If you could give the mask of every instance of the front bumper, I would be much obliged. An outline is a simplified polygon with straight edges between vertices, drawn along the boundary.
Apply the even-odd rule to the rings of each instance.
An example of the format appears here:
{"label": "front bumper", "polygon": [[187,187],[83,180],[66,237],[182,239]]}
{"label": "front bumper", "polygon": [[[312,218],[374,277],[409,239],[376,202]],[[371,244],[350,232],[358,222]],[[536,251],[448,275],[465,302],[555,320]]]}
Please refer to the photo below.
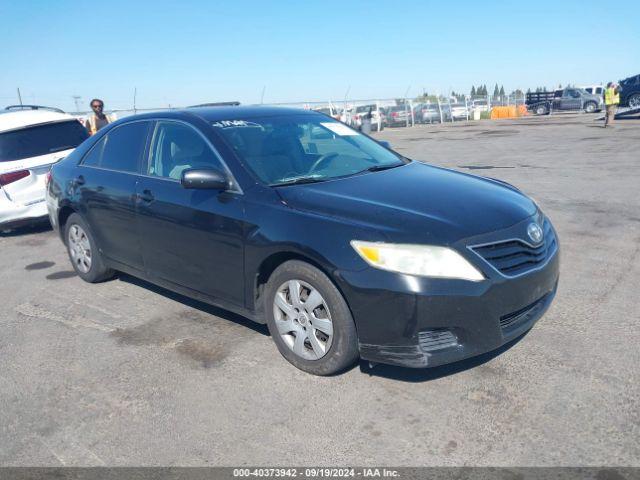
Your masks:
{"label": "front bumper", "polygon": [[420,368],[447,364],[495,350],[529,330],[544,314],[555,297],[559,278],[559,248],[543,267],[511,279],[486,269],[487,279],[480,282],[429,278],[397,274],[372,268],[357,272],[341,272],[342,288],[353,314],[358,332],[361,359],[373,362]]}

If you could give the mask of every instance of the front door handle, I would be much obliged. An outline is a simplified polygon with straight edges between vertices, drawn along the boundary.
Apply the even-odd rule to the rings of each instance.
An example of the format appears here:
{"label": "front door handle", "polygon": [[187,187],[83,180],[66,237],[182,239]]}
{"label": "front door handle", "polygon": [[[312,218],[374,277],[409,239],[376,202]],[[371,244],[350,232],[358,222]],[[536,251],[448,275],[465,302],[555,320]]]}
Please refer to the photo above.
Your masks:
{"label": "front door handle", "polygon": [[153,201],[154,201],[154,197],[150,190],[146,189],[141,193],[137,194],[137,198],[141,201],[149,203]]}

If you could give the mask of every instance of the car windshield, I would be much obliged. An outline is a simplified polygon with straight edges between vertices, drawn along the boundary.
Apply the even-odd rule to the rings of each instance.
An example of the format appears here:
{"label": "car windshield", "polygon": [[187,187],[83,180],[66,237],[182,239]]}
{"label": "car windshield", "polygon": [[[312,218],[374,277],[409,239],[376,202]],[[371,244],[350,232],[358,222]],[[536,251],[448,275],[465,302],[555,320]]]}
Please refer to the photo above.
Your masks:
{"label": "car windshield", "polygon": [[375,105],[368,105],[364,106],[360,106],[356,108],[356,113],[368,112],[371,108],[372,111],[378,110],[377,109]]}
{"label": "car windshield", "polygon": [[407,160],[397,155],[376,142],[341,123],[319,115],[285,115],[274,117],[226,120],[213,122],[214,127],[241,159],[245,166],[265,183],[272,186],[315,181],[320,181],[403,165]]}
{"label": "car windshield", "polygon": [[68,121],[38,125],[0,133],[0,162],[6,162],[39,156],[75,148],[89,136],[87,131],[76,119]]}

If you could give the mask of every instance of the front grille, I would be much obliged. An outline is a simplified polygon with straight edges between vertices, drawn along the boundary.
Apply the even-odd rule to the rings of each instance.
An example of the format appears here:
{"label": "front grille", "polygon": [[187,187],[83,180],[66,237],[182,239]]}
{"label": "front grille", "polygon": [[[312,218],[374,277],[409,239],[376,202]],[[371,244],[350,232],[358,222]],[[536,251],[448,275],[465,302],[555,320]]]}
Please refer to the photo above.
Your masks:
{"label": "front grille", "polygon": [[544,235],[543,241],[538,247],[533,247],[520,240],[510,240],[486,245],[471,247],[473,251],[478,254],[498,271],[507,276],[516,276],[527,272],[543,264],[554,255],[558,247],[557,240],[549,222],[546,218],[543,225]]}
{"label": "front grille", "polygon": [[531,304],[517,311],[501,317],[500,320],[500,325],[503,330],[509,330],[517,327],[525,323],[526,323],[542,309],[549,294],[547,294]]}
{"label": "front grille", "polygon": [[418,333],[420,347],[423,351],[428,352],[447,348],[455,346],[458,344],[456,336],[449,330],[445,329],[435,329],[431,330],[426,330]]}

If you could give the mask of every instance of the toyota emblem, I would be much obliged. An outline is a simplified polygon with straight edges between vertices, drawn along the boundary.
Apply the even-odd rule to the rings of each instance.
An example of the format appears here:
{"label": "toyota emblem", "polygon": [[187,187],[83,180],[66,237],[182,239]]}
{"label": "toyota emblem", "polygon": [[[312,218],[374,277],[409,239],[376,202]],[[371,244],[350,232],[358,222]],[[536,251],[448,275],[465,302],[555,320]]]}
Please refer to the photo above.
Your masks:
{"label": "toyota emblem", "polygon": [[532,223],[528,225],[527,229],[527,233],[529,237],[534,243],[538,243],[542,241],[543,237],[543,232],[540,226],[536,223]]}

